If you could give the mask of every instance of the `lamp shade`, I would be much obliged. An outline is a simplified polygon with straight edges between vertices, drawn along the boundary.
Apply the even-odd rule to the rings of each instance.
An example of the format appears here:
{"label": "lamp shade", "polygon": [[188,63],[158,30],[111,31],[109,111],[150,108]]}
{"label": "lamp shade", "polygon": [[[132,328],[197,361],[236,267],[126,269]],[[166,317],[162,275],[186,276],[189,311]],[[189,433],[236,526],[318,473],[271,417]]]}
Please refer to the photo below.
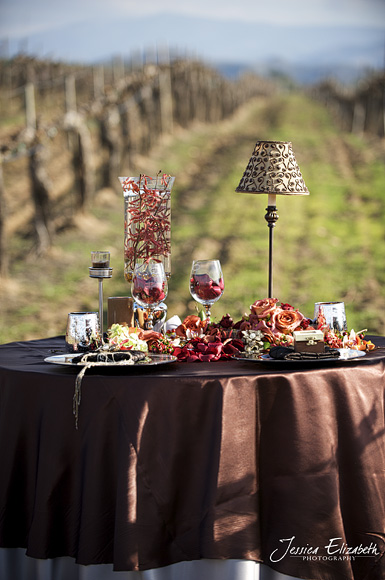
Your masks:
{"label": "lamp shade", "polygon": [[254,151],[238,186],[235,192],[240,192],[260,194],[301,195],[309,195],[309,193],[294,155],[291,142],[271,141],[258,141],[255,146]]}

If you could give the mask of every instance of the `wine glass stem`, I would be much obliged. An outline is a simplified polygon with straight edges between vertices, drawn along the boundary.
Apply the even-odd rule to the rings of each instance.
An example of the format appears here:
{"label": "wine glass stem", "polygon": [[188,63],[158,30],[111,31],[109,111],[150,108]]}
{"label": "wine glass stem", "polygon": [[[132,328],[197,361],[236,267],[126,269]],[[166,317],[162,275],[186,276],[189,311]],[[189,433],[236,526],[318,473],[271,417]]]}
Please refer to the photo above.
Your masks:
{"label": "wine glass stem", "polygon": [[211,309],[210,311],[211,306],[209,304],[205,304],[205,309],[206,319],[210,320],[211,314]]}
{"label": "wine glass stem", "polygon": [[148,309],[147,312],[147,318],[146,325],[146,329],[151,330],[153,329],[153,311],[152,309]]}

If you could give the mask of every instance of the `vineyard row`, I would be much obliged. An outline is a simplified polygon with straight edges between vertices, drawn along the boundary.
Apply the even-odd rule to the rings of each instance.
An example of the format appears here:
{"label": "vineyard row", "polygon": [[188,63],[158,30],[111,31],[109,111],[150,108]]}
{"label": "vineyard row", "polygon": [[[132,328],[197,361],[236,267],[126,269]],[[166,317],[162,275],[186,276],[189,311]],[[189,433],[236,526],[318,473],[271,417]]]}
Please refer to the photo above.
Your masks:
{"label": "vineyard row", "polygon": [[[165,65],[149,65],[121,77],[109,86],[92,80],[100,89],[89,92],[89,99],[84,101],[84,78],[70,72],[60,85],[56,80],[35,82],[29,80],[24,87],[9,95],[12,101],[23,93],[25,112],[25,126],[2,143],[0,153],[0,270],[2,277],[8,273],[9,238],[8,220],[15,208],[11,187],[11,179],[5,175],[8,168],[21,157],[26,159],[26,189],[29,193],[24,203],[31,205],[35,247],[40,253],[49,247],[55,234],[55,221],[52,216],[57,207],[60,185],[52,177],[51,162],[56,156],[63,158],[61,173],[65,175],[66,191],[61,192],[63,199],[70,191],[75,201],[73,211],[87,211],[98,188],[107,187],[116,188],[121,169],[133,166],[132,160],[135,154],[147,155],[163,134],[172,134],[175,126],[187,127],[194,121],[213,123],[229,117],[242,104],[254,96],[270,94],[273,88],[270,82],[250,74],[234,83],[227,80],[215,71],[195,61],[178,61]],[[78,85],[81,79],[82,84],[79,98]],[[45,94],[42,99],[42,87]],[[48,88],[51,92],[47,98]]]}

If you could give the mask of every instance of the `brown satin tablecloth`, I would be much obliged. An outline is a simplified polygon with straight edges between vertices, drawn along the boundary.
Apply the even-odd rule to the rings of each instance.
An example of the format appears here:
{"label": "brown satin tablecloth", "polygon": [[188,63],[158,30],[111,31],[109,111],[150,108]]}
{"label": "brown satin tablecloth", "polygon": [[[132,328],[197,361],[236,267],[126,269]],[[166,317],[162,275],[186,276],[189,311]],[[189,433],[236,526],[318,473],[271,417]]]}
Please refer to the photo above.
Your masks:
{"label": "brown satin tablecloth", "polygon": [[[185,560],[237,558],[262,562],[283,573],[312,580],[383,580],[385,576],[385,403],[384,348],[355,361],[339,362],[265,364],[236,361],[209,363],[177,363],[149,368],[88,370],[83,380],[78,431],[71,411],[77,368],[48,364],[42,360],[56,349],[64,351],[64,337],[0,345],[0,547],[25,547],[29,556],[37,558],[72,556],[80,564],[114,563],[114,570],[146,570]],[[376,344],[385,348],[385,338],[371,337]]]}

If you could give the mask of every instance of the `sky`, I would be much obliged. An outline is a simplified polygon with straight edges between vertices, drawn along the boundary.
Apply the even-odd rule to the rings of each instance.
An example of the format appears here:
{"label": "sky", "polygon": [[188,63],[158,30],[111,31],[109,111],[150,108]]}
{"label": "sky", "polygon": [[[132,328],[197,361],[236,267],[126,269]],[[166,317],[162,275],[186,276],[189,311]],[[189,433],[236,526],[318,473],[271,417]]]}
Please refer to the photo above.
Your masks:
{"label": "sky", "polygon": [[136,51],[145,51],[152,47],[165,47],[179,50],[209,61],[255,62],[267,59],[307,63],[336,63],[381,68],[385,63],[385,0],[212,0],[196,0],[189,2],[178,0],[64,0],[0,0],[0,37],[2,56],[11,56],[16,52],[25,52],[41,57],[90,63],[115,55],[127,56]]}

